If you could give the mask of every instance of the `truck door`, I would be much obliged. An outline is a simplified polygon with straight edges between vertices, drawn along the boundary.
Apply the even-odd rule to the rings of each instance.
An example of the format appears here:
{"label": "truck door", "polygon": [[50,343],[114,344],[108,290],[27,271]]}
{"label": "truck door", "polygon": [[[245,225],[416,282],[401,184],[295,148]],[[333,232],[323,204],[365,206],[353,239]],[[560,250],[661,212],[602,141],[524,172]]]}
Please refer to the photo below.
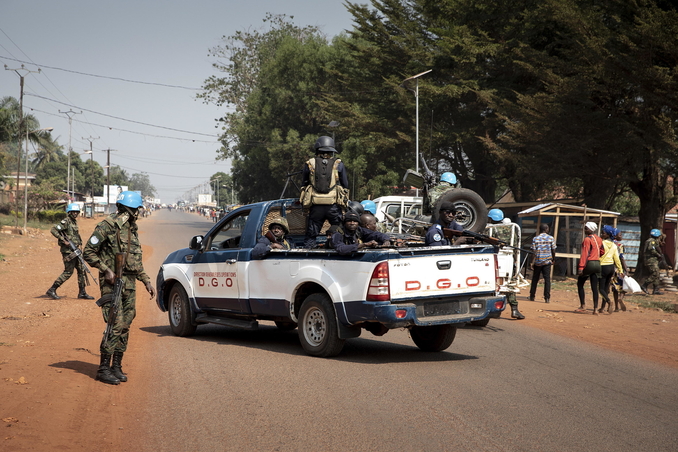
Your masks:
{"label": "truck door", "polygon": [[225,311],[242,312],[247,309],[241,302],[239,295],[239,268],[238,255],[241,249],[240,241],[248,219],[250,211],[248,210],[236,214],[227,219],[205,238],[205,250],[196,256],[192,284],[198,306],[207,311]]}

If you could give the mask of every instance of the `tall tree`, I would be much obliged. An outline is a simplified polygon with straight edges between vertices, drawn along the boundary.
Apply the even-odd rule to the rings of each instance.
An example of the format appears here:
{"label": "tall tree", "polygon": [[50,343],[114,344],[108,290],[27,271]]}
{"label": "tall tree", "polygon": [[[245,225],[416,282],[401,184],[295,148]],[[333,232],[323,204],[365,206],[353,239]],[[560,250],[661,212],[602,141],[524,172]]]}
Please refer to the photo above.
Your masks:
{"label": "tall tree", "polygon": [[141,192],[142,197],[155,197],[156,191],[155,187],[150,183],[150,179],[148,174],[144,173],[135,173],[130,177],[129,184],[129,190]]}

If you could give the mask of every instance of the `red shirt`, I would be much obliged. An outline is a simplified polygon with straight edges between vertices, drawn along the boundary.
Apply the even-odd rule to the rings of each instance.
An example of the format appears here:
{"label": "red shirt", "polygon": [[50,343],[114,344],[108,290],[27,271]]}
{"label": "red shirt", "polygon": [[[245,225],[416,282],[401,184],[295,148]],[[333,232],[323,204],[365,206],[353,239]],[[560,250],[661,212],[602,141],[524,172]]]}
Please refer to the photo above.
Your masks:
{"label": "red shirt", "polygon": [[578,267],[579,271],[585,268],[587,261],[599,261],[601,256],[605,252],[601,238],[594,234],[592,234],[585,237],[582,244],[582,249]]}

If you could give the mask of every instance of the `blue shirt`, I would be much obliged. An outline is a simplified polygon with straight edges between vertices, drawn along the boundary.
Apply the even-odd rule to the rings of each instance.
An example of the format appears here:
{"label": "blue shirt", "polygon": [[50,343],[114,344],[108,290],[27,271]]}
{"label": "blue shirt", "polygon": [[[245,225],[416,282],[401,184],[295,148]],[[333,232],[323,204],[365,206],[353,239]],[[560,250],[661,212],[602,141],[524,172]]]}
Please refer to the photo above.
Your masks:
{"label": "blue shirt", "polygon": [[450,229],[459,231],[463,231],[463,227],[453,220],[450,224],[445,225],[442,219],[435,223],[428,229],[425,239],[426,246],[438,246],[451,245],[451,241],[444,237],[443,229]]}

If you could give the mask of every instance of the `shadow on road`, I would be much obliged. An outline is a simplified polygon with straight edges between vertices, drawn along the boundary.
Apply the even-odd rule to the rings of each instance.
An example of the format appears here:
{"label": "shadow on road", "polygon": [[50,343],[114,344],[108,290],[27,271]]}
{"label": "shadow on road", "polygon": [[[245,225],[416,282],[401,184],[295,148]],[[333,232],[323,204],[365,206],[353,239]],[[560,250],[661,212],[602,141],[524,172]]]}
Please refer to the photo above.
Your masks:
{"label": "shadow on road", "polygon": [[[456,361],[479,359],[472,355],[456,354],[448,350],[454,350],[454,344],[446,351],[438,353],[424,352],[420,350],[414,345],[407,345],[360,337],[347,340],[343,351],[333,360],[369,364]],[[193,336],[176,339],[209,342],[226,345],[233,345],[293,355],[305,355],[298,338],[297,331],[280,331],[276,326],[262,325],[255,331],[249,331],[215,325],[201,325]],[[162,337],[175,337],[171,332],[169,326],[141,327],[139,330]]]}
{"label": "shadow on road", "polygon": [[58,368],[63,369],[69,369],[77,372],[92,378],[94,378],[98,369],[98,365],[93,363],[86,362],[73,360],[68,360],[70,361],[66,361],[49,364],[50,367]]}

